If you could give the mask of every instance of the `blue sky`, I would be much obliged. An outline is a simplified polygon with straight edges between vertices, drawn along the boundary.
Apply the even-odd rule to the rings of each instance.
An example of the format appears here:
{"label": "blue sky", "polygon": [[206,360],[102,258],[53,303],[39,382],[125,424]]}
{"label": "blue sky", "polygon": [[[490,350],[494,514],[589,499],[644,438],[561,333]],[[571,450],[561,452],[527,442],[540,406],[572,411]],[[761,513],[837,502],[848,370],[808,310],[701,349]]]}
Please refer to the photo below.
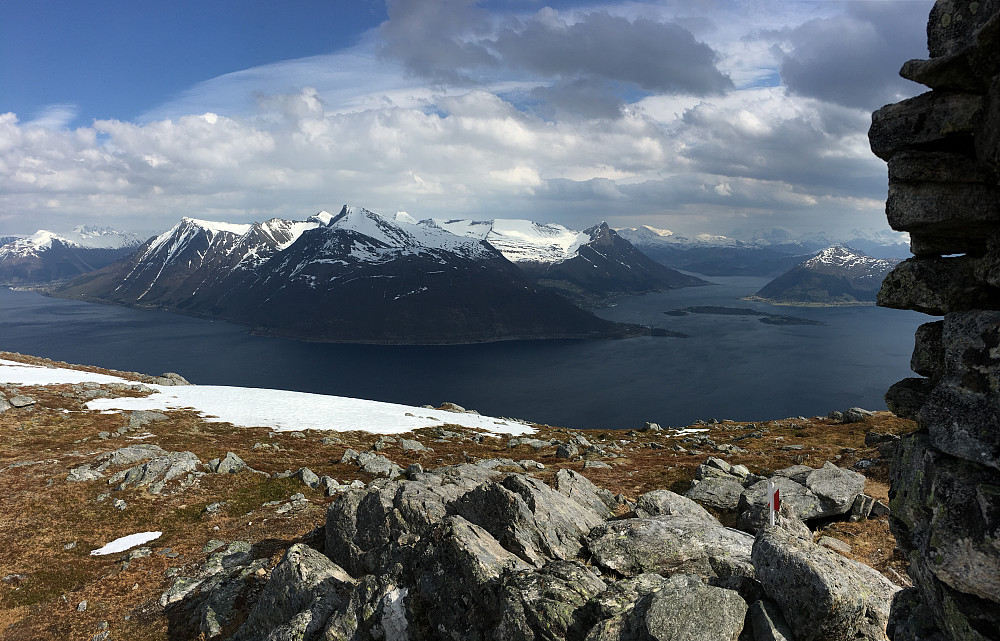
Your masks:
{"label": "blue sky", "polygon": [[276,216],[300,218],[350,202],[388,213],[400,210],[422,217],[518,217],[582,228],[604,219],[616,226],[646,224],[687,233],[727,233],[781,226],[802,232],[884,228],[885,168],[867,149],[866,133],[872,109],[922,91],[896,74],[904,60],[926,56],[924,28],[930,1],[660,0],[614,3],[517,0],[300,0],[104,1],[6,0],[0,32],[0,234],[97,223],[146,233],[169,227],[183,215],[242,223]]}

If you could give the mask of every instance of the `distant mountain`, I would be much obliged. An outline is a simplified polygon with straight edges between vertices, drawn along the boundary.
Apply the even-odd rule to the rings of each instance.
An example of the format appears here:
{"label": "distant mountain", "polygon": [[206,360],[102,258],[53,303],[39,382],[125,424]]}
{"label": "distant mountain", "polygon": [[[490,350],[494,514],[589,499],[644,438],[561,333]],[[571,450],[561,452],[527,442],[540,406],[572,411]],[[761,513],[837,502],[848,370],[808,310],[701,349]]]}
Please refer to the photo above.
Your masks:
{"label": "distant mountain", "polygon": [[770,282],[756,294],[754,298],[783,303],[828,304],[845,304],[874,303],[882,282],[886,275],[899,263],[901,259],[886,259],[874,258],[860,251],[844,246],[834,246],[826,249]]}
{"label": "distant mountain", "polygon": [[74,228],[73,232],[59,234],[43,229],[28,237],[1,237],[0,244],[0,285],[35,285],[65,280],[104,267],[134,250],[142,242],[135,235],[104,228],[87,226]]}
{"label": "distant mountain", "polygon": [[433,219],[419,223],[437,227],[463,236],[485,240],[518,266],[539,285],[551,288],[580,303],[600,304],[618,296],[670,290],[682,287],[705,285],[705,281],[676,271],[648,257],[603,222],[583,231],[574,231],[557,224],[540,224],[525,220],[498,219],[483,221]]}
{"label": "distant mountain", "polygon": [[648,226],[615,230],[651,258],[671,268],[712,276],[742,275],[747,276],[770,276],[780,274],[794,267],[818,250],[836,244],[843,244],[863,250],[871,256],[882,258],[901,258],[909,255],[907,235],[890,231],[851,231],[850,238],[838,242],[823,234],[796,235],[786,229],[772,228],[746,233],[747,241],[725,236],[702,234],[688,237]]}
{"label": "distant mountain", "polygon": [[236,321],[253,326],[258,332],[312,340],[378,343],[458,343],[520,338],[620,336],[626,329],[587,313],[556,294],[536,288],[519,269],[487,242],[456,235],[435,226],[418,224],[405,214],[390,218],[365,209],[345,206],[337,216],[322,213],[305,221],[272,220],[251,225],[229,225],[186,218],[170,230],[151,240],[126,260],[77,279],[58,291],[57,295],[170,310]]}

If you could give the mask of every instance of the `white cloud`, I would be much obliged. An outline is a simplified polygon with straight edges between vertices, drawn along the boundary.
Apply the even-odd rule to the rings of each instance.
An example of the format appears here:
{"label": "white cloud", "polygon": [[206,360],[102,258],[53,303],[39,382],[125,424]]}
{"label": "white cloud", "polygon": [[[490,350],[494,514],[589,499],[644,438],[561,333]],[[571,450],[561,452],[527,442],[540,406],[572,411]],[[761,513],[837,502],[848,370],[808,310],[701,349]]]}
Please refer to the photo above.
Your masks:
{"label": "white cloud", "polygon": [[[42,225],[70,227],[92,216],[121,227],[148,230],[170,226],[182,214],[244,222],[272,216],[300,217],[350,201],[387,212],[405,208],[416,216],[519,216],[583,227],[605,217],[692,232],[728,232],[736,221],[756,218],[789,226],[884,227],[885,165],[869,153],[866,135],[870,113],[848,101],[827,100],[799,83],[795,93],[777,83],[779,69],[799,63],[826,73],[836,65],[836,25],[874,25],[882,40],[848,60],[853,64],[887,51],[884,29],[893,13],[844,8],[840,3],[753,1],[620,3],[562,12],[546,9],[523,15],[488,14],[475,0],[394,1],[393,8],[420,21],[388,24],[358,45],[338,53],[266,65],[205,81],[131,122],[103,120],[70,132],[71,107],[55,106],[26,123],[9,114],[0,116],[0,231],[29,232]],[[653,42],[650,47],[680,47],[658,69],[671,77],[658,81],[634,54],[611,55],[615,47],[642,33],[678,35],[676,43]],[[405,64],[442,82],[434,86],[405,72],[404,65],[384,53],[419,52]],[[712,73],[706,84],[690,83],[678,61]],[[601,43],[602,56],[582,51],[570,33]],[[477,55],[456,61],[449,52],[457,48]],[[453,81],[476,72],[474,88]],[[446,41],[433,42],[434,28],[445,29]],[[727,75],[737,86],[721,92]],[[622,91],[623,83],[643,90]]]}

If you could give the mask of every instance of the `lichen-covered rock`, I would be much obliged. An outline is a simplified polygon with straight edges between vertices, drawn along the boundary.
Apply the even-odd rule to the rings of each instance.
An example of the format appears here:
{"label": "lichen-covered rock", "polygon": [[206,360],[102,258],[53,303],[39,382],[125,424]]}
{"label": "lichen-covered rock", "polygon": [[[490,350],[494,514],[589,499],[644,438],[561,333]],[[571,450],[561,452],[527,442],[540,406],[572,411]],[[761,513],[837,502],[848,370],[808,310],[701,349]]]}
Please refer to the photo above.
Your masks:
{"label": "lichen-covered rock", "polygon": [[663,515],[670,515],[685,516],[701,520],[711,525],[719,525],[718,520],[700,505],[691,499],[668,490],[654,490],[638,497],[635,510],[636,515],[640,518],[645,518]]}
{"label": "lichen-covered rock", "polygon": [[486,529],[506,548],[533,565],[540,567],[549,559],[573,559],[583,546],[583,539],[592,528],[604,522],[601,515],[589,508],[552,489],[537,479],[516,474],[507,476],[500,482],[489,482],[464,495],[449,506],[458,514]]}
{"label": "lichen-covered rock", "polygon": [[593,529],[587,540],[587,549],[596,564],[629,577],[651,572],[669,575],[683,573],[693,573],[703,577],[754,576],[750,559],[753,537],[743,532],[708,523],[701,519],[682,516],[663,515],[651,518],[637,518],[608,522]]}
{"label": "lichen-covered rock", "polygon": [[736,641],[744,627],[747,604],[736,592],[707,585],[697,576],[679,574],[659,582],[656,589],[642,597],[626,612],[601,622],[593,628],[586,638],[587,641]]}
{"label": "lichen-covered rock", "polygon": [[574,471],[566,469],[560,469],[555,476],[555,489],[569,498],[599,515],[603,518],[607,518],[613,515],[618,503],[610,491],[596,486],[589,479]]}
{"label": "lichen-covered rock", "polygon": [[899,589],[872,568],[845,558],[806,539],[801,539],[778,528],[768,528],[758,534],[753,545],[752,558],[757,577],[769,599],[778,604],[797,641],[854,641],[863,640],[882,641],[888,638],[885,631],[893,594]]}
{"label": "lichen-covered rock", "polygon": [[866,480],[862,474],[846,469],[840,468],[828,461],[822,467],[808,474],[805,480],[806,487],[820,498],[825,516],[839,515],[849,512],[856,499],[864,492]]}
{"label": "lichen-covered rock", "polygon": [[233,637],[233,641],[251,641],[267,638],[279,638],[298,641],[315,638],[326,625],[330,615],[343,605],[342,593],[354,586],[354,580],[346,572],[323,555],[304,544],[296,544],[291,546],[273,570],[264,590],[244,623]]}
{"label": "lichen-covered rock", "polygon": [[1000,630],[1000,523],[1000,474],[995,469],[945,454],[934,448],[928,436],[917,434],[903,438],[892,465],[891,529],[910,560],[910,573],[923,599],[938,616],[940,626],[952,639],[990,639],[984,630]]}
{"label": "lichen-covered rock", "polygon": [[521,571],[507,578],[501,592],[501,618],[493,634],[494,638],[510,641],[528,641],[539,639],[581,638],[596,622],[596,615],[587,605],[591,599],[607,590],[608,585],[579,561],[555,561],[548,564],[539,571]]}
{"label": "lichen-covered rock", "polygon": [[683,496],[699,503],[725,511],[732,511],[736,509],[744,489],[742,484],[730,476],[709,476],[693,485]]}
{"label": "lichen-covered rock", "polygon": [[120,472],[107,479],[109,485],[116,485],[115,489],[119,491],[129,487],[147,487],[150,493],[155,494],[162,492],[168,482],[179,479],[183,484],[188,484],[202,474],[200,470],[202,464],[195,454],[188,451],[182,452],[169,452],[164,455],[155,457],[142,464]]}

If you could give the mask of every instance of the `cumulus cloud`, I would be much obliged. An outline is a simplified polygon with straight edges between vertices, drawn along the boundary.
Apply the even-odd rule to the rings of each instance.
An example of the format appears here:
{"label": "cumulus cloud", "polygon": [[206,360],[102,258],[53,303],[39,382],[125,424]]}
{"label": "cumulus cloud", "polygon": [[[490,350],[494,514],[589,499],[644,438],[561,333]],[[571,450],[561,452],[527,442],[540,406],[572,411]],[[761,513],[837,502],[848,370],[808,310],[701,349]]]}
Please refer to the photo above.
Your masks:
{"label": "cumulus cloud", "polygon": [[565,17],[547,6],[528,19],[511,16],[494,16],[478,6],[479,0],[391,0],[388,4],[389,19],[379,27],[383,55],[401,62],[409,72],[442,84],[471,85],[501,78],[531,74],[541,84],[530,96],[541,104],[540,114],[550,108],[560,112],[574,112],[585,117],[617,117],[624,93],[637,90],[650,93],[681,92],[702,95],[720,94],[734,85],[717,66],[718,53],[677,23],[643,17],[627,18],[599,10]]}
{"label": "cumulus cloud", "polygon": [[795,93],[846,106],[871,110],[920,92],[917,85],[898,76],[899,67],[909,58],[927,58],[924,27],[932,1],[914,2],[846,2],[845,14],[808,21],[801,25],[774,34],[787,48],[780,67],[782,82]]}

